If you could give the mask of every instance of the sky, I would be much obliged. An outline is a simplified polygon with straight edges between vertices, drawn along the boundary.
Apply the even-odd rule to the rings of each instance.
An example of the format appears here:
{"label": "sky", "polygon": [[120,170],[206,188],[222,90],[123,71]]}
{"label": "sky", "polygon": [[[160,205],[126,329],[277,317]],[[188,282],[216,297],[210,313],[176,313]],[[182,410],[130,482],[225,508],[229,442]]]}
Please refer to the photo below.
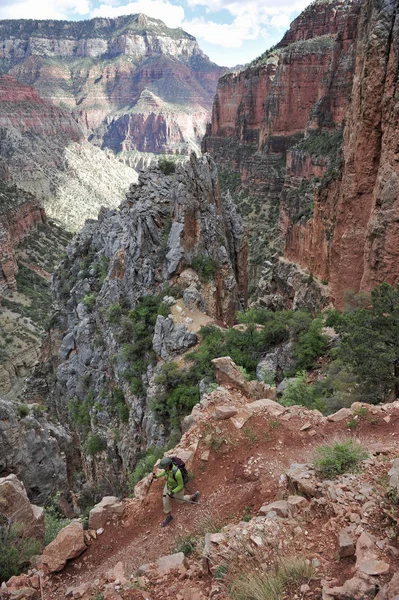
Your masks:
{"label": "sky", "polygon": [[310,0],[221,0],[136,0],[131,2],[123,0],[0,0],[0,19],[49,19],[80,20],[98,17],[114,17],[130,14],[143,13],[150,17],[161,19],[171,28],[180,27],[197,38],[200,48],[218,65],[231,67],[251,61],[280,40],[294,18],[309,4]]}

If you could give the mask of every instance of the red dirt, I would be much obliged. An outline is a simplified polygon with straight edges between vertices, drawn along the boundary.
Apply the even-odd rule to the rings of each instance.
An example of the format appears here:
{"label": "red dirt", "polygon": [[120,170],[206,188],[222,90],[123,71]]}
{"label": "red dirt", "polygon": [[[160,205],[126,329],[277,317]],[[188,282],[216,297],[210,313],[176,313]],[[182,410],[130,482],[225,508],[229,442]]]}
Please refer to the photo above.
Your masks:
{"label": "red dirt", "polygon": [[[54,575],[44,582],[43,600],[57,600],[65,597],[66,589],[87,581],[93,582],[121,560],[124,564],[127,577],[131,576],[141,564],[152,562],[159,557],[176,551],[179,539],[187,535],[205,534],[204,521],[217,521],[219,525],[240,521],[247,511],[254,517],[261,506],[287,495],[286,486],[279,480],[292,462],[309,462],[316,447],[337,436],[352,434],[345,422],[317,424],[313,421],[311,430],[299,431],[302,425],[313,420],[310,412],[302,417],[294,416],[289,420],[262,415],[251,417],[241,430],[237,430],[230,420],[224,421],[201,423],[202,435],[192,468],[195,478],[189,485],[190,491],[201,490],[199,505],[181,505],[174,508],[174,521],[164,529],[159,526],[162,519],[162,481],[154,482],[143,505],[139,506],[136,501],[126,500],[125,516],[121,523],[110,523],[80,558],[73,560],[61,574]],[[353,569],[351,558],[334,564],[336,553],[336,533],[329,525],[327,516],[322,513],[307,524],[306,543],[298,537],[298,551],[328,562],[327,574],[331,577],[347,578]],[[360,419],[354,435],[372,452],[373,445],[382,443],[389,449],[391,457],[397,455],[399,435],[399,408],[390,409],[391,420],[388,424],[382,419],[387,413],[383,412]],[[250,458],[258,459],[259,474],[248,473],[246,467]],[[214,428],[213,448],[205,445],[205,436]],[[210,448],[209,460],[205,463],[199,456]],[[381,476],[388,470],[389,463],[381,462]],[[151,598],[165,598],[151,592]],[[371,468],[369,477],[377,476]]]}

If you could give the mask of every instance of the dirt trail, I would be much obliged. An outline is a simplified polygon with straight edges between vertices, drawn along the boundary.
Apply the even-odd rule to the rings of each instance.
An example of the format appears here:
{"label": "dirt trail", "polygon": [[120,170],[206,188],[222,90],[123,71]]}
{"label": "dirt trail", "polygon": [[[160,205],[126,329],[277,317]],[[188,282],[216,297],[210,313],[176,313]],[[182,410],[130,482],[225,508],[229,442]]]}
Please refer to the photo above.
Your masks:
{"label": "dirt trail", "polygon": [[[189,483],[190,491],[200,490],[201,494],[199,505],[184,504],[174,508],[174,519],[168,527],[161,529],[162,511],[162,481],[154,482],[144,503],[140,505],[133,500],[125,500],[126,506],[124,519],[121,523],[107,525],[103,534],[98,537],[81,557],[72,561],[62,573],[53,576],[44,582],[43,600],[56,600],[65,598],[65,591],[82,583],[95,581],[120,561],[124,564],[127,576],[134,574],[138,567],[176,550],[179,540],[188,535],[204,534],[211,523],[221,525],[240,521],[246,512],[255,517],[261,506],[284,496],[286,490],[281,481],[281,477],[292,462],[305,462],[310,461],[316,447],[339,436],[355,435],[371,453],[378,445],[384,444],[391,458],[399,453],[399,407],[390,410],[390,422],[383,421],[386,413],[380,411],[369,418],[361,419],[354,433],[349,430],[345,420],[337,423],[324,421],[319,423],[312,419],[312,413],[307,411],[301,416],[292,416],[286,421],[284,416],[274,418],[266,414],[252,416],[241,430],[236,429],[231,420],[201,423],[202,433],[192,469],[195,479]],[[329,542],[327,535],[320,536],[320,524],[315,520],[309,527],[308,537],[320,542],[321,546],[335,543],[335,539]],[[201,460],[201,456],[206,450],[210,450],[208,461]],[[300,429],[310,423],[311,427]]]}

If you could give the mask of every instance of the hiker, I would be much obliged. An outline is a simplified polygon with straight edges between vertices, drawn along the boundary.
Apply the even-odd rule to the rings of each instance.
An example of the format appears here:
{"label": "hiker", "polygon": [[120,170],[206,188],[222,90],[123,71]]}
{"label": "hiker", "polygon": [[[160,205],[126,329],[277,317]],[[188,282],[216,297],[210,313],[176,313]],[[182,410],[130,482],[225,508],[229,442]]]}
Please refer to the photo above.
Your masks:
{"label": "hiker", "polygon": [[163,509],[166,516],[161,523],[161,527],[167,526],[173,519],[171,504],[171,498],[179,502],[197,502],[200,494],[199,490],[191,495],[184,495],[184,484],[182,472],[178,466],[173,463],[172,458],[168,457],[163,457],[159,464],[159,468],[164,469],[158,474],[153,473],[152,481],[166,476],[166,482],[163,491]]}

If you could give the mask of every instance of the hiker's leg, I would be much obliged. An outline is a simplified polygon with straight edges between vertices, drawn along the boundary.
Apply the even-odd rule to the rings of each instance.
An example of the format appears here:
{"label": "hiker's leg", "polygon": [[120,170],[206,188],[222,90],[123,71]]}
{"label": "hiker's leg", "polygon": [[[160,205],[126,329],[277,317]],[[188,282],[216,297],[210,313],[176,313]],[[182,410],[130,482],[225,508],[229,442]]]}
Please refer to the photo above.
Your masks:
{"label": "hiker's leg", "polygon": [[168,494],[168,490],[167,485],[166,483],[163,490],[163,510],[166,515],[170,514],[172,509],[171,506],[171,500],[167,494]]}
{"label": "hiker's leg", "polygon": [[176,493],[173,495],[173,499],[180,503],[186,498],[184,495],[184,490],[180,490],[182,491]]}

